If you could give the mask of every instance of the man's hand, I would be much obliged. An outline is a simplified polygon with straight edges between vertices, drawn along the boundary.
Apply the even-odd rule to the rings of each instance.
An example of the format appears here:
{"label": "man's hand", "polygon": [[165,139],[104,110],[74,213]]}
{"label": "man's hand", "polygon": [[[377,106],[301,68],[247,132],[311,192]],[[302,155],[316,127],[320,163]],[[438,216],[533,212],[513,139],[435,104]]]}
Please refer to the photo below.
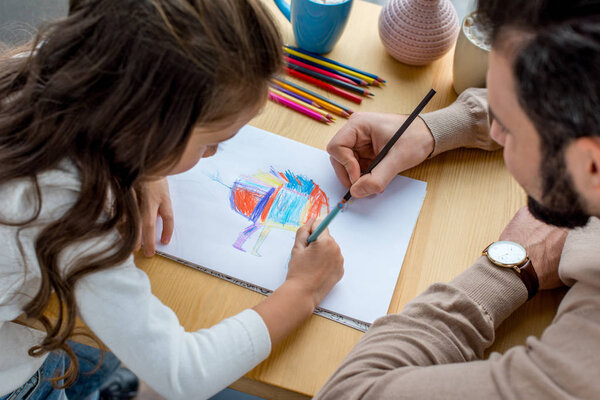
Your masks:
{"label": "man's hand", "polygon": [[532,216],[527,207],[523,207],[518,211],[500,236],[500,240],[508,240],[521,244],[527,251],[529,257],[538,276],[540,289],[550,289],[565,285],[560,279],[558,273],[559,262],[567,235],[568,230],[551,226],[539,221]]}
{"label": "man's hand", "polygon": [[143,249],[143,254],[148,257],[154,255],[155,249],[155,233],[157,216],[161,217],[163,226],[161,237],[161,243],[168,244],[173,233],[174,225],[174,220],[168,185],[167,178],[162,178],[157,180],[149,181],[143,184],[141,189],[142,203],[140,227],[140,241],[136,247],[138,251],[141,245]]}
{"label": "man's hand", "polygon": [[390,150],[386,156],[371,173],[361,177],[361,171],[366,170],[373,160],[406,119],[406,115],[361,112],[353,114],[345,125],[340,129],[327,146],[327,150],[330,155],[330,159],[338,178],[344,186],[351,188],[352,197],[359,198],[382,192],[396,175],[401,172],[417,165],[424,161],[434,149],[434,139],[428,127],[421,118],[416,118],[410,126]]}

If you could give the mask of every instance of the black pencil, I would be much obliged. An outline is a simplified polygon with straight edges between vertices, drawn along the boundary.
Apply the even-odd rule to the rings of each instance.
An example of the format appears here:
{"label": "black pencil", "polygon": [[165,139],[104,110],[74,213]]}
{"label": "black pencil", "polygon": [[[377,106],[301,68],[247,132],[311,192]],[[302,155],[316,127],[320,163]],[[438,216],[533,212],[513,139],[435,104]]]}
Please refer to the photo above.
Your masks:
{"label": "black pencil", "polygon": [[300,72],[312,77],[320,80],[324,82],[329,83],[350,91],[366,96],[373,96],[373,94],[367,90],[357,85],[347,83],[335,78],[329,77],[323,74],[318,73],[296,65],[288,63],[289,68]]}
{"label": "black pencil", "polygon": [[348,79],[352,81],[361,86],[369,86],[368,82],[356,77],[334,69],[325,66],[303,58],[296,56],[292,54],[285,54],[288,58],[296,60],[312,66],[335,74]]}
{"label": "black pencil", "polygon": [[[428,93],[413,111],[393,136],[375,158],[366,170],[361,175],[369,174],[381,161],[410,125],[416,118],[436,93],[435,89],[431,89]],[[323,221],[319,225],[309,237],[307,241],[309,244],[317,239],[317,238],[324,230],[343,207],[352,197],[349,189],[343,198]]]}
{"label": "black pencil", "polygon": [[[405,121],[394,135],[388,142],[365,171],[360,175],[364,175],[370,173],[381,161],[414,120],[421,112],[431,99],[437,92],[432,88],[417,106]],[[350,190],[349,189],[343,198],[342,202],[345,203],[351,198]]]}

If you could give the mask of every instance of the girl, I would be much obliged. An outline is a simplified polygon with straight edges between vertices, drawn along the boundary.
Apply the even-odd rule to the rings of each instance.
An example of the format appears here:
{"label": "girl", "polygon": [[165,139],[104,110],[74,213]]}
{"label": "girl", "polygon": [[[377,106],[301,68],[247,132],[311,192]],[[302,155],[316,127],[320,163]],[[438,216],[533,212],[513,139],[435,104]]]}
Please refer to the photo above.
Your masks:
{"label": "girl", "polygon": [[[323,235],[308,247],[305,242],[312,227],[302,227],[298,232],[285,283],[260,304],[208,329],[186,333],[174,313],[151,294],[148,277],[134,265],[131,253],[139,239],[138,226],[148,195],[144,189],[166,175],[182,172],[216,151],[218,143],[230,138],[256,114],[266,99],[268,81],[281,65],[280,38],[260,0],[71,0],[70,16],[44,30],[29,56],[0,59],[0,239],[4,245],[0,260],[0,398],[64,398],[64,387],[72,384],[77,377],[79,361],[67,340],[73,333],[77,313],[114,354],[157,391],[169,399],[207,398],[234,381],[267,357],[271,349],[308,316],[343,274],[341,253],[330,235]],[[52,292],[57,296],[60,312],[56,321],[49,321],[43,314]],[[22,314],[43,323],[45,334],[11,322]],[[68,363],[56,362],[59,355],[67,355]],[[57,388],[42,384],[52,377]],[[77,385],[90,375],[80,374]]]}

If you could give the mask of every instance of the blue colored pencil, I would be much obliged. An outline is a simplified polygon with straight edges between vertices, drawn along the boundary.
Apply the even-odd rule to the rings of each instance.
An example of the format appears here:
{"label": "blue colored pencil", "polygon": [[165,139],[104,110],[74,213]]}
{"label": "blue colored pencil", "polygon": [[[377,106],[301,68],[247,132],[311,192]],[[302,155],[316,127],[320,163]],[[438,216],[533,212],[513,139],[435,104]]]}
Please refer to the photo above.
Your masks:
{"label": "blue colored pencil", "polygon": [[361,86],[370,86],[367,82],[361,79],[345,73],[341,71],[336,70],[320,64],[315,63],[309,60],[296,56],[292,54],[286,54],[286,56],[290,58],[307,64],[320,69],[327,71],[346,78],[351,80],[357,84]]}
{"label": "blue colored pencil", "polygon": [[383,82],[387,82],[381,78],[374,74],[369,73],[347,65],[340,63],[336,61],[307,51],[296,47],[288,46],[284,46],[299,52],[307,55],[339,66],[345,68],[349,69],[358,73],[372,78],[378,81]]}

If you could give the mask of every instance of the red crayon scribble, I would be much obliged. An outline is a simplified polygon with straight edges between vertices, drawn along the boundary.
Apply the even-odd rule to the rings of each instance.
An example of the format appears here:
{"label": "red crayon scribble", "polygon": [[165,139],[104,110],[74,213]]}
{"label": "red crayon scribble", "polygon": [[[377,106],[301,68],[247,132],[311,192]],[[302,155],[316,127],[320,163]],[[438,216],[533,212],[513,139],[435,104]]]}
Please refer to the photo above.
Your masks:
{"label": "red crayon scribble", "polygon": [[243,245],[258,229],[262,230],[252,250],[252,254],[258,255],[258,251],[271,229],[275,228],[295,231],[310,219],[329,212],[328,198],[320,187],[313,181],[301,175],[296,175],[290,171],[278,172],[272,170],[268,173],[259,173],[249,176],[244,176],[236,180],[231,188],[230,203],[232,209],[250,220],[252,224],[244,229],[232,246],[244,252]]}

